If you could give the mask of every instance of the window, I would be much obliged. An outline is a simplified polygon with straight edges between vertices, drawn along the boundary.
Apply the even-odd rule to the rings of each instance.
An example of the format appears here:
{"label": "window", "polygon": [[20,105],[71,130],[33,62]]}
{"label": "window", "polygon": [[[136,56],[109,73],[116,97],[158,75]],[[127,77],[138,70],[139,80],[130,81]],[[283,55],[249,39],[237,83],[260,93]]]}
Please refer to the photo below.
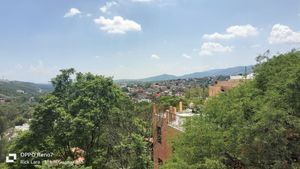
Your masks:
{"label": "window", "polygon": [[161,132],[161,127],[157,127],[157,139],[158,143],[161,143],[162,139]]}
{"label": "window", "polygon": [[159,158],[158,159],[158,165],[163,165],[163,161]]}

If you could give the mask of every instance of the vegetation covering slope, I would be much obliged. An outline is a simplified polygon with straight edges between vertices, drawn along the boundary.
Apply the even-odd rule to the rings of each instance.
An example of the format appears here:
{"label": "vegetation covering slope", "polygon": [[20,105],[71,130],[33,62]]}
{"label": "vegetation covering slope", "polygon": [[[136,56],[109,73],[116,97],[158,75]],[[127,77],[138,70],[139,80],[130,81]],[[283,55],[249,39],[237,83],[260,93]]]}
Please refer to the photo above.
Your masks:
{"label": "vegetation covering slope", "polygon": [[53,90],[53,88],[51,84],[37,84],[28,82],[12,81],[0,81],[0,94],[13,97],[19,94],[17,91],[17,90],[21,90],[30,95],[37,95],[42,92],[49,92]]}
{"label": "vegetation covering slope", "polygon": [[264,168],[279,169],[300,168],[300,52],[293,51],[289,53],[279,55],[260,63],[256,66],[254,71],[256,76],[254,80],[246,82],[237,88],[210,99],[205,103],[204,110],[200,116],[193,119],[186,124],[186,131],[178,138],[174,142],[174,153],[172,159],[167,162],[163,168],[182,169],[209,169],[234,168],[241,169],[245,168],[258,169]]}
{"label": "vegetation covering slope", "polygon": [[31,116],[31,107],[35,105],[38,100],[40,96],[52,90],[52,86],[49,84],[37,84],[25,82],[15,81],[5,81],[1,80],[0,83],[0,161],[4,161],[7,153],[7,142],[9,138],[13,133],[13,128],[17,125],[21,125],[25,123]]}
{"label": "vegetation covering slope", "polygon": [[[113,79],[86,73],[88,74],[76,73],[75,80],[70,77],[75,74],[74,69],[61,70],[61,74],[52,80],[54,91],[43,97],[39,102],[33,112],[33,116],[30,125],[30,130],[20,135],[11,146],[10,152],[46,152],[53,153],[53,157],[46,160],[75,161],[78,157],[72,150],[72,148],[78,148],[85,152],[80,156],[85,158],[83,165],[86,167],[99,168],[132,168],[134,169],[151,168],[150,155],[145,137],[148,135],[143,121],[136,117],[133,105],[129,98],[122,93],[119,87],[113,84]],[[28,165],[23,165],[18,162],[9,166],[9,168],[53,168],[51,167],[68,168],[65,166],[55,166],[49,167],[47,163],[42,166]],[[71,168],[77,168],[74,164],[68,167]]]}

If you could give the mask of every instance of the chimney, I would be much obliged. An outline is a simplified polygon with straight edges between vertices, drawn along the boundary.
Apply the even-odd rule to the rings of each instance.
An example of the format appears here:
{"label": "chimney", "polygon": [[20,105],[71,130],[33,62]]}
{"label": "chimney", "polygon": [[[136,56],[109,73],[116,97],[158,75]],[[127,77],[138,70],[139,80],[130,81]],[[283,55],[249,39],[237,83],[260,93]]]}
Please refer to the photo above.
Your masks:
{"label": "chimney", "polygon": [[176,119],[176,107],[173,107],[173,114],[172,112],[173,117],[172,120],[175,121]]}
{"label": "chimney", "polygon": [[171,106],[169,106],[169,121],[173,121],[173,107]]}
{"label": "chimney", "polygon": [[169,112],[172,113],[173,111],[173,107],[171,106],[169,106]]}
{"label": "chimney", "polygon": [[167,124],[169,124],[170,119],[169,115],[170,117],[169,110],[166,110],[166,111]]}
{"label": "chimney", "polygon": [[157,113],[156,104],[154,102],[153,107],[153,115],[156,115]]}
{"label": "chimney", "polygon": [[181,100],[179,103],[179,112],[183,112],[183,108]]}

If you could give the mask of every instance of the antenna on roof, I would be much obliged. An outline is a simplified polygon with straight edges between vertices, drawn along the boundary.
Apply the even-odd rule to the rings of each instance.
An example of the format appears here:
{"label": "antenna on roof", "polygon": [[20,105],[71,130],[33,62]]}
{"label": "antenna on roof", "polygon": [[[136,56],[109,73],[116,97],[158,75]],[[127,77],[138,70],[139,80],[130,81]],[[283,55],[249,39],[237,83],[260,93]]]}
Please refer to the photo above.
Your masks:
{"label": "antenna on roof", "polygon": [[244,73],[244,77],[246,80],[247,74],[247,66],[245,66]]}

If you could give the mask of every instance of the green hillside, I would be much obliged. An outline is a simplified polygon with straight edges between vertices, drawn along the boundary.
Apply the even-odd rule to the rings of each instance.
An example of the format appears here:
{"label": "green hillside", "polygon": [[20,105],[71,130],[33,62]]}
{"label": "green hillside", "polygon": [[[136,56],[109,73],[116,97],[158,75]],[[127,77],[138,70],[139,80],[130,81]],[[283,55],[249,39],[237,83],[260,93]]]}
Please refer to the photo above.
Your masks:
{"label": "green hillside", "polygon": [[21,125],[27,122],[31,118],[32,112],[32,106],[36,105],[41,96],[51,91],[53,86],[46,84],[36,84],[27,82],[13,81],[5,81],[1,80],[0,83],[0,160],[2,161],[5,157],[7,149],[5,142],[9,139],[4,136],[16,126]]}
{"label": "green hillside", "polygon": [[295,169],[300,167],[300,61],[300,52],[292,51],[292,52],[268,58],[263,62],[258,63],[254,70],[255,76],[254,80],[246,82],[240,86],[232,90],[215,97],[209,99],[206,103],[203,111],[199,112],[201,116],[193,119],[186,126],[186,132],[182,134],[180,138],[175,141],[175,150],[172,159],[166,163],[165,168],[173,169],[212,168],[226,169],[227,168],[237,168],[241,169],[245,168],[258,169],[264,168],[285,169]]}
{"label": "green hillside", "polygon": [[48,92],[52,90],[53,89],[51,85],[49,84],[37,84],[28,82],[14,81],[0,81],[0,94],[8,96],[14,96],[19,95],[21,94],[17,92],[18,90],[23,91],[24,91],[25,94],[34,95],[39,95],[37,94]]}

